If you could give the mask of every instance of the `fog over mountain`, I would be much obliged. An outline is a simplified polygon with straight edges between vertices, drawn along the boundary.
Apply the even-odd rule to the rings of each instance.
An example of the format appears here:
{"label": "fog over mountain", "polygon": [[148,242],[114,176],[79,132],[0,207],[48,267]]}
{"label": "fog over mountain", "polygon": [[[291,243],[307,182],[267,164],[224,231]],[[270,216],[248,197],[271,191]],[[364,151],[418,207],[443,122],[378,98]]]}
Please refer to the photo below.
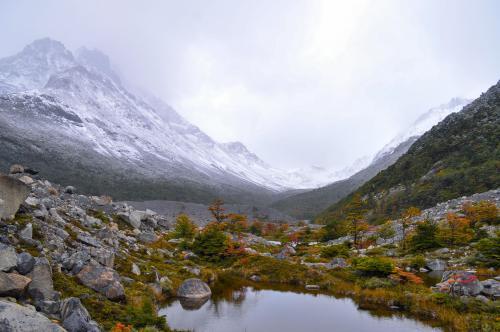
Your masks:
{"label": "fog over mountain", "polygon": [[[397,134],[406,128],[426,110],[456,97],[474,98],[497,80],[500,66],[499,46],[492,41],[499,39],[498,4],[493,1],[459,2],[411,1],[350,1],[345,3],[330,1],[215,2],[133,1],[88,1],[76,3],[50,0],[44,1],[3,1],[0,5],[0,58],[11,56],[33,41],[45,37],[61,41],[78,62],[87,67],[91,64],[138,97],[140,91],[147,91],[163,100],[180,116],[218,142],[240,142],[271,167],[287,171],[298,170],[298,174],[310,173],[315,179],[295,179],[304,187],[324,184],[323,173],[336,180],[336,174],[365,156],[365,163]],[[94,49],[102,51],[111,61],[101,57]],[[177,117],[171,112],[165,111],[162,117]],[[2,91],[12,90],[12,86],[2,85]],[[46,77],[39,76],[32,79],[42,82]]]}

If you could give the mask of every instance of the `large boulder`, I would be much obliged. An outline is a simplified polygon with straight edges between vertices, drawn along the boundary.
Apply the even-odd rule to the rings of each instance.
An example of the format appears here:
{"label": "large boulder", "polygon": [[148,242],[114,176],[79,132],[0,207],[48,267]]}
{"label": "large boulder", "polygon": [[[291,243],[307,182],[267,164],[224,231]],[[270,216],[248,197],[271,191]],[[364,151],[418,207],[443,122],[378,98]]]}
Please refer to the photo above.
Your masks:
{"label": "large boulder", "polygon": [[104,295],[111,300],[118,300],[124,298],[124,289],[121,283],[119,274],[114,270],[108,267],[105,267],[92,260],[88,264],[83,267],[76,276],[82,284]]}
{"label": "large boulder", "polygon": [[126,222],[136,229],[139,229],[143,220],[147,217],[147,215],[145,211],[133,211],[129,212],[122,212],[117,214]]}
{"label": "large boulder", "polygon": [[427,260],[426,263],[425,267],[432,271],[443,271],[446,269],[447,265],[446,261],[439,259],[430,259],[432,260]]}
{"label": "large boulder", "polygon": [[5,332],[65,332],[66,330],[51,321],[45,316],[32,309],[10,302],[0,300],[0,331]]}
{"label": "large boulder", "polygon": [[177,296],[181,298],[200,299],[207,298],[211,296],[211,289],[206,283],[199,279],[195,278],[191,278],[184,281],[181,285],[177,291]]}
{"label": "large boulder", "polygon": [[435,292],[446,293],[451,294],[457,296],[476,296],[480,294],[483,290],[483,286],[482,284],[474,273],[465,271],[446,271],[443,275],[441,282],[437,284],[433,289]]}
{"label": "large boulder", "polygon": [[28,196],[30,189],[27,185],[20,181],[14,178],[4,175],[0,175],[0,219],[7,219],[11,218],[15,215],[19,208],[21,204],[25,201]]}
{"label": "large boulder", "polygon": [[27,252],[23,252],[18,255],[17,256],[17,264],[16,269],[20,274],[25,275],[32,271],[33,268],[35,264],[35,260],[32,255]]}
{"label": "large boulder", "polygon": [[482,286],[483,286],[482,293],[488,296],[493,297],[493,299],[500,299],[500,281],[498,281],[494,279],[488,279],[481,282]]}
{"label": "large boulder", "polygon": [[14,247],[10,246],[0,243],[0,271],[8,272],[15,268],[17,264],[17,255]]}
{"label": "large boulder", "polygon": [[69,332],[100,332],[100,328],[96,322],[91,320],[91,318],[88,312],[85,307],[81,304],[80,299],[73,297],[61,301],[61,309],[60,313],[63,327]]}
{"label": "large boulder", "polygon": [[49,262],[46,258],[36,258],[34,266],[32,271],[28,275],[32,280],[28,288],[28,292],[31,297],[37,302],[57,300],[58,294],[54,291],[52,277],[52,271]]}
{"label": "large boulder", "polygon": [[28,285],[31,281],[31,279],[19,274],[15,273],[10,273],[0,272],[0,296],[11,296],[16,298],[20,298],[24,294],[26,289]]}

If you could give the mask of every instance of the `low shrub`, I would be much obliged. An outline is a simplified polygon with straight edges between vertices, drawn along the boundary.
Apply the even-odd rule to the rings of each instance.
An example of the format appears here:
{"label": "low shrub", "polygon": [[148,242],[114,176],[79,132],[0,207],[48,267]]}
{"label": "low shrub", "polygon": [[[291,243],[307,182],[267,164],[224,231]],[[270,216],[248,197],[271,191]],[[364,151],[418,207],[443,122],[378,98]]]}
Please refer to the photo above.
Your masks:
{"label": "low shrub", "polygon": [[360,283],[361,287],[365,289],[386,288],[393,287],[394,283],[390,280],[385,278],[371,277],[371,278],[364,280],[363,279]]}
{"label": "low shrub", "polygon": [[321,257],[326,258],[343,257],[345,258],[349,256],[349,247],[344,244],[338,244],[340,245],[335,245],[329,246],[322,248],[321,253]]}
{"label": "low shrub", "polygon": [[374,275],[385,276],[390,274],[394,269],[394,265],[390,260],[382,258],[376,257],[357,257],[352,260],[352,265],[354,269],[366,275]]}

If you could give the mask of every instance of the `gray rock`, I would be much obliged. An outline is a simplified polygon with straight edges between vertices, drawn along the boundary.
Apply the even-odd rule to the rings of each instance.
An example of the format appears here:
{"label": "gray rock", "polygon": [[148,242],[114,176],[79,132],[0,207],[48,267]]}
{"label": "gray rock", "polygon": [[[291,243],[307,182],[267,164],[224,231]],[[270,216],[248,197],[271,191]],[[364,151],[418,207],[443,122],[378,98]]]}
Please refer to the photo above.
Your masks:
{"label": "gray rock", "polygon": [[90,255],[98,262],[103,265],[108,267],[113,268],[115,255],[113,251],[105,249],[106,248],[94,248],[90,247],[89,250]]}
{"label": "gray rock", "polygon": [[88,312],[85,307],[81,304],[80,299],[73,297],[61,301],[60,312],[61,318],[63,322],[63,327],[69,332],[99,332],[100,328],[96,322],[91,320],[91,318]]}
{"label": "gray rock", "polygon": [[211,289],[206,283],[199,279],[195,278],[191,278],[184,281],[181,285],[177,291],[177,296],[183,298],[200,299],[207,298],[211,296]]}
{"label": "gray rock", "polygon": [[332,260],[328,265],[329,268],[346,268],[348,265],[345,259],[340,257],[336,257],[332,259]]}
{"label": "gray rock", "polygon": [[20,274],[25,275],[32,271],[33,268],[35,264],[35,260],[32,256],[32,255],[27,252],[23,252],[18,255],[17,256],[17,262],[16,269]]}
{"label": "gray rock", "polygon": [[141,272],[138,266],[134,263],[132,263],[131,272],[136,275],[138,276],[141,275]]}
{"label": "gray rock", "polygon": [[114,300],[118,300],[124,298],[124,289],[121,283],[119,274],[114,270],[108,267],[104,267],[96,262],[91,260],[88,264],[83,267],[80,272],[76,275],[79,281],[84,285],[104,295],[109,299]]}
{"label": "gray rock", "polygon": [[305,288],[308,290],[319,290],[320,288],[320,286],[318,285],[305,285]]}
{"label": "gray rock", "polygon": [[19,274],[15,273],[10,273],[0,272],[0,296],[11,296],[16,298],[20,298],[24,294],[26,289],[28,285],[31,281],[31,279]]}
{"label": "gray rock", "polygon": [[449,248],[441,248],[434,251],[434,253],[438,255],[447,254],[451,251],[450,250]]}
{"label": "gray rock", "polygon": [[8,272],[15,268],[17,264],[17,255],[15,250],[13,247],[0,243],[0,271]]}
{"label": "gray rock", "polygon": [[22,182],[18,180],[5,175],[0,175],[0,219],[5,219],[12,218],[18,210],[20,206],[26,199],[30,193],[30,189],[27,185]]}
{"label": "gray rock", "polygon": [[71,271],[73,274],[77,274],[90,260],[91,259],[90,254],[84,251],[77,251],[70,255],[66,254],[68,253],[63,254],[62,258],[61,259],[62,263],[62,267],[67,271]]}
{"label": "gray rock", "polygon": [[101,243],[95,238],[91,236],[84,233],[79,233],[77,236],[77,240],[83,243],[94,247],[99,248],[101,247]]}
{"label": "gray rock", "polygon": [[135,228],[138,229],[140,228],[142,220],[144,220],[146,217],[147,216],[145,212],[143,211],[132,211],[128,216],[128,220],[127,220],[130,225]]}
{"label": "gray rock", "polygon": [[32,309],[10,302],[0,300],[0,331],[5,332],[66,332],[66,330],[51,321],[45,316]]}
{"label": "gray rock", "polygon": [[184,269],[193,274],[197,276],[199,276],[201,273],[201,269],[199,267],[195,267],[185,266]]}
{"label": "gray rock", "polygon": [[102,221],[99,219],[88,215],[87,214],[82,222],[82,223],[84,226],[89,228],[94,227],[99,227],[102,225]]}
{"label": "gray rock", "polygon": [[483,285],[482,293],[495,299],[496,299],[500,298],[500,282],[494,279],[490,279],[482,281],[481,280],[482,287]]}
{"label": "gray rock", "polygon": [[475,298],[480,301],[484,303],[490,302],[488,301],[490,300],[486,297],[482,295],[477,295]]}
{"label": "gray rock", "polygon": [[277,259],[283,260],[292,255],[295,255],[296,252],[294,248],[288,245],[285,245],[283,248],[276,256]]}
{"label": "gray rock", "polygon": [[137,238],[140,242],[148,244],[154,242],[158,240],[158,236],[155,233],[151,232],[141,232],[137,237]]}
{"label": "gray rock", "polygon": [[53,317],[57,317],[60,311],[60,301],[56,300],[37,300],[35,304],[36,308],[40,311]]}
{"label": "gray rock", "polygon": [[254,282],[259,282],[261,281],[261,277],[257,275],[251,275],[249,279]]}
{"label": "gray rock", "polygon": [[434,259],[430,260],[427,260],[426,263],[425,267],[432,271],[443,271],[446,269],[447,265],[446,261],[438,259]]}
{"label": "gray rock", "polygon": [[75,194],[76,190],[76,188],[72,186],[67,186],[66,188],[65,186],[64,192],[68,194]]}
{"label": "gray rock", "polygon": [[19,178],[19,182],[20,181],[27,185],[30,185],[34,183],[34,181],[31,177],[24,175]]}
{"label": "gray rock", "polygon": [[54,291],[52,277],[52,271],[49,263],[46,258],[35,258],[35,264],[32,271],[28,275],[33,281],[29,284],[28,291],[29,295],[36,301],[47,300],[53,300],[58,298],[57,293]]}
{"label": "gray rock", "polygon": [[33,233],[33,228],[31,223],[29,223],[20,231],[19,232],[19,236],[23,239],[32,239]]}

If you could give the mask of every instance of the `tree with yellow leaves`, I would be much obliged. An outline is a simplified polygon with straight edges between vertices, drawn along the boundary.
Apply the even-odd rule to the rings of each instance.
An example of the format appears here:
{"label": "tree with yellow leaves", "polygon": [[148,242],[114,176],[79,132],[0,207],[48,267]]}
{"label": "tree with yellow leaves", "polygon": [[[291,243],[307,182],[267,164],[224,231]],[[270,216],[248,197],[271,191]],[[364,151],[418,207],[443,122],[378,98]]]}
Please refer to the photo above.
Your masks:
{"label": "tree with yellow leaves", "polygon": [[401,227],[402,231],[402,239],[401,241],[402,245],[402,249],[405,250],[406,248],[406,240],[408,228],[409,228],[413,220],[413,219],[421,214],[421,210],[415,207],[409,207],[409,208],[405,210],[402,214],[402,216],[398,221]]}
{"label": "tree with yellow leaves", "polygon": [[446,219],[441,222],[438,229],[438,238],[441,243],[452,246],[457,245],[465,244],[469,242],[473,237],[473,232],[470,226],[470,220],[464,217],[459,216],[454,213],[448,213]]}

